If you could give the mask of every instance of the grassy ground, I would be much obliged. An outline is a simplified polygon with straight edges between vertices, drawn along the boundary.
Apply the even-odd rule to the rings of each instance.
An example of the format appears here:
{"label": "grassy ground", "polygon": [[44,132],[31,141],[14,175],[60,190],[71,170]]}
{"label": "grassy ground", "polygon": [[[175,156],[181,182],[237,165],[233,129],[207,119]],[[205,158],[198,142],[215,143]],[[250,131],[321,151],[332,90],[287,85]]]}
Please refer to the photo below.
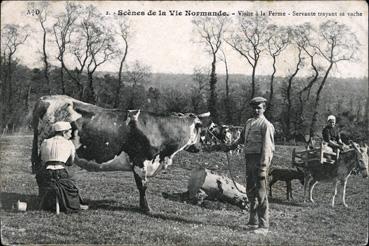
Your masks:
{"label": "grassy ground", "polygon": [[[253,235],[247,228],[248,213],[228,204],[207,201],[202,207],[164,198],[162,192],[173,193],[186,191],[187,182],[191,169],[198,164],[214,169],[218,172],[228,174],[225,153],[210,153],[190,154],[182,151],[175,159],[172,167],[149,181],[148,200],[154,211],[152,215],[141,214],[138,208],[138,192],[131,173],[123,172],[90,173],[76,167],[72,169],[83,196],[90,206],[90,210],[84,211],[78,214],[56,214],[37,210],[37,186],[34,177],[31,173],[30,162],[32,136],[10,136],[0,138],[1,196],[1,236],[2,244],[98,244],[199,245],[353,245],[365,245],[368,237],[368,181],[358,176],[351,176],[348,183],[346,203],[351,207],[345,208],[338,197],[335,209],[330,208],[332,184],[317,184],[314,194],[317,204],[303,203],[303,188],[297,181],[293,183],[293,193],[295,200],[290,202],[285,200],[285,183],[276,182],[273,191],[274,198],[270,199],[271,223],[271,232],[266,236]],[[290,166],[292,147],[277,146],[272,166]],[[243,183],[244,169],[240,155],[231,157],[233,174]],[[27,212],[15,212],[11,207],[17,200],[24,201],[28,204]]]}

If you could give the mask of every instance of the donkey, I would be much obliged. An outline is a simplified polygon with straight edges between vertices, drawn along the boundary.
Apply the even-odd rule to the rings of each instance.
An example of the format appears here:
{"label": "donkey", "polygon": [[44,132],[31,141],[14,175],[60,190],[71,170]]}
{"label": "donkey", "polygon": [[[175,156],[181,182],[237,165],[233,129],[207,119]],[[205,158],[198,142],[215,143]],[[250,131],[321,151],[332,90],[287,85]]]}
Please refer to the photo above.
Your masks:
{"label": "donkey", "polygon": [[304,201],[305,203],[306,193],[308,188],[309,200],[313,203],[315,203],[312,196],[315,185],[319,182],[332,182],[334,189],[334,193],[332,199],[331,206],[334,207],[335,199],[337,192],[337,188],[339,181],[343,187],[342,192],[342,199],[344,207],[348,207],[345,201],[346,189],[347,181],[351,173],[354,169],[358,169],[362,174],[363,178],[367,178],[369,174],[368,171],[368,146],[360,147],[357,143],[352,142],[350,147],[352,147],[351,149],[341,152],[339,158],[335,164],[321,164],[319,161],[310,163],[305,168],[304,195]]}
{"label": "donkey", "polygon": [[299,180],[302,185],[304,184],[304,172],[298,168],[297,169],[297,170],[292,169],[280,168],[272,168],[268,174],[271,178],[270,177],[269,188],[269,196],[272,197],[272,185],[278,181],[285,181],[287,186],[287,200],[293,199],[292,194],[292,186],[291,181],[295,179]]}

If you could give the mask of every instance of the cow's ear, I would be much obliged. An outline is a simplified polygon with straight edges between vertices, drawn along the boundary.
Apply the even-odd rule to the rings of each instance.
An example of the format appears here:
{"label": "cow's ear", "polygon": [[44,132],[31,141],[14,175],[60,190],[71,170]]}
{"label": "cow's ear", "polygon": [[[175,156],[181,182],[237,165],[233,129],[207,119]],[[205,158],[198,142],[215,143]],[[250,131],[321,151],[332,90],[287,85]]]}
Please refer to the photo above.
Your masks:
{"label": "cow's ear", "polygon": [[351,145],[355,150],[360,152],[360,147],[357,143],[353,142],[352,141]]}
{"label": "cow's ear", "polygon": [[140,113],[140,110],[128,110],[127,119],[129,121],[137,121],[138,118]]}

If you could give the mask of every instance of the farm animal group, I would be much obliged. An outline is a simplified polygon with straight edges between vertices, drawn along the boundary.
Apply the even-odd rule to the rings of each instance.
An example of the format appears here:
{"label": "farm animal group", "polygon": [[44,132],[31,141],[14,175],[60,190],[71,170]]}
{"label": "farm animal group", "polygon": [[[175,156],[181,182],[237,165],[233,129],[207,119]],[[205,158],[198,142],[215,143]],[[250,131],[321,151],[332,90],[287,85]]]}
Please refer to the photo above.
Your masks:
{"label": "farm animal group", "polygon": [[[186,114],[156,115],[138,110],[132,110],[127,113],[119,110],[102,108],[94,105],[82,102],[67,96],[55,96],[41,97],[34,108],[33,121],[34,134],[32,154],[33,171],[39,169],[40,161],[38,155],[41,142],[52,134],[52,124],[57,121],[67,121],[71,123],[73,140],[78,158],[75,164],[86,167],[92,163],[96,166],[105,167],[101,170],[118,170],[133,171],[135,180],[140,196],[140,208],[147,213],[151,210],[146,198],[147,179],[156,175],[160,170],[165,169],[172,164],[173,157],[180,151],[198,152],[202,144],[208,145],[215,141],[229,144],[244,136],[242,127],[228,126],[218,126],[210,123],[208,114],[197,115],[193,114]],[[287,182],[287,199],[292,198],[292,191],[291,180],[297,179],[304,184],[304,195],[309,190],[309,199],[313,202],[312,193],[315,186],[318,182],[331,182],[335,184],[335,188],[332,203],[333,207],[338,183],[343,184],[343,204],[347,206],[345,202],[345,191],[348,177],[354,169],[360,170],[364,178],[368,176],[368,161],[367,146],[361,147],[355,143],[351,143],[348,151],[341,153],[340,158],[335,165],[321,165],[320,163],[295,170],[290,170],[275,168],[270,171],[270,196],[273,184],[279,180]]]}
{"label": "farm animal group", "polygon": [[[347,182],[350,175],[359,171],[362,173],[363,178],[367,178],[369,176],[368,169],[368,145],[361,146],[354,142],[350,142],[349,149],[341,153],[340,158],[334,163],[322,163],[317,160],[313,160],[308,162],[303,165],[298,166],[292,163],[295,168],[288,168],[272,167],[269,171],[269,196],[272,197],[272,186],[278,181],[282,181],[286,183],[286,199],[288,200],[293,199],[292,192],[292,180],[299,180],[304,187],[304,203],[306,199],[307,194],[310,201],[314,203],[313,194],[314,187],[318,182],[331,183],[334,185],[334,190],[332,198],[331,206],[334,207],[335,197],[337,194],[337,187],[339,182],[343,186],[342,193],[342,201],[344,206],[348,207],[345,200]],[[219,126],[213,123],[212,123],[202,139],[203,142],[208,145],[217,145],[218,142],[229,144],[239,139],[237,138],[243,137],[242,127],[238,127],[226,125]]]}

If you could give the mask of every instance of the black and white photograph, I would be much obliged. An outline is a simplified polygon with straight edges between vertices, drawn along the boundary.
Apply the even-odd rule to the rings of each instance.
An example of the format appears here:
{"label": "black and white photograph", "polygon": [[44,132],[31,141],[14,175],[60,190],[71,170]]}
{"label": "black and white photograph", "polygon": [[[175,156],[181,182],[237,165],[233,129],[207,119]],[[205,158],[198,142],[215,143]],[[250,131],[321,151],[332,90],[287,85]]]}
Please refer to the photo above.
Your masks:
{"label": "black and white photograph", "polygon": [[1,1],[0,103],[0,235],[2,245],[367,245],[369,230],[369,149],[368,6],[367,1],[341,1]]}

